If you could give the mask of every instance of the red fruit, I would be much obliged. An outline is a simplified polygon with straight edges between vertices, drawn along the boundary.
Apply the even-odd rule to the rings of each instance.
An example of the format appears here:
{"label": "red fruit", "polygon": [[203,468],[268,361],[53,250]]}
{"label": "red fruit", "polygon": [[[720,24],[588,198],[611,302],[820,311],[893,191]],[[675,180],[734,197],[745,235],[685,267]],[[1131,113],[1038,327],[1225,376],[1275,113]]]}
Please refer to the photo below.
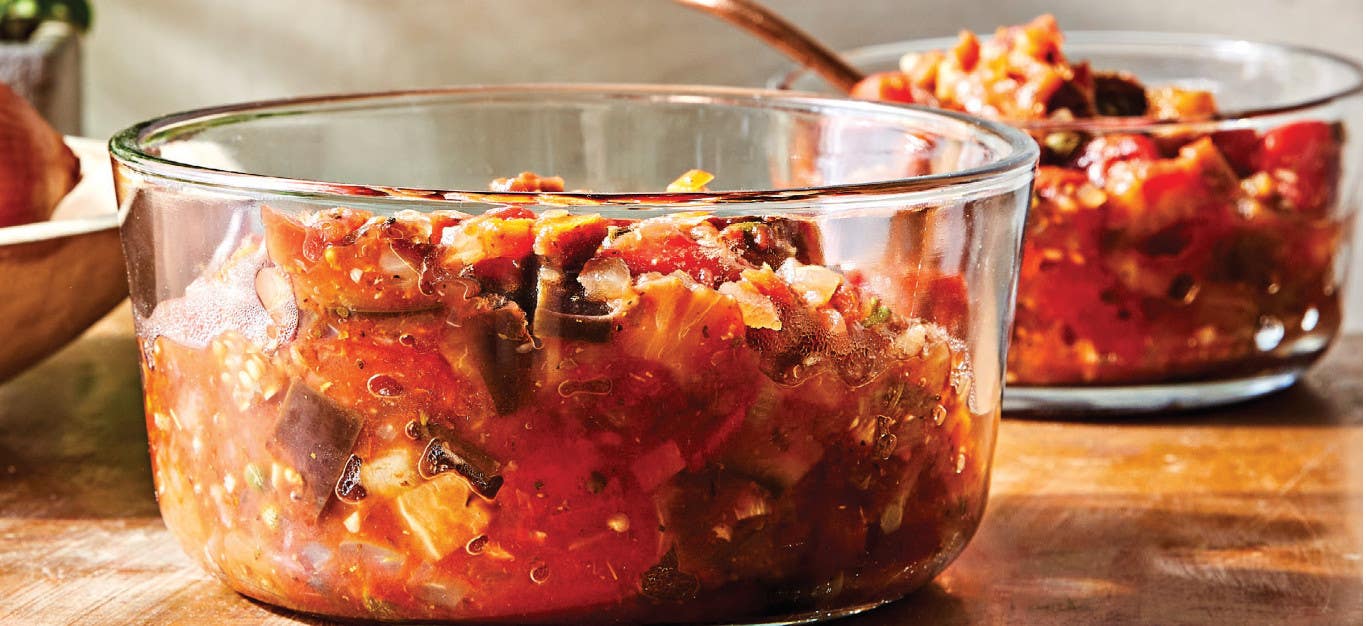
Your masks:
{"label": "red fruit", "polygon": [[0,227],[47,220],[58,203],[75,185],[80,177],[79,161],[63,141],[62,136],[51,127],[30,104],[4,84],[0,82]]}

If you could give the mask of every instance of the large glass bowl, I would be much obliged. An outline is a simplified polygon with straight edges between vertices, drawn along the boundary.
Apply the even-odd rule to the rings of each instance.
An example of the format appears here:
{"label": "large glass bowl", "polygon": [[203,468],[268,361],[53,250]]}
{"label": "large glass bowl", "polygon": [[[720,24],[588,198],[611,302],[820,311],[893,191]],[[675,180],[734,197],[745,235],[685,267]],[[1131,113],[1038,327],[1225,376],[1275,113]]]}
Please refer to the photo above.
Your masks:
{"label": "large glass bowl", "polygon": [[198,562],[242,594],[291,609],[352,619],[594,622],[766,621],[840,615],[898,598],[928,581],[960,552],[979,522],[985,504],[1021,235],[1038,150],[1027,136],[1005,126],[938,112],[761,91],[673,87],[528,86],[344,96],[251,104],[174,115],[130,128],[112,139],[158,499],[166,525]]}
{"label": "large glass bowl", "polygon": [[[1222,113],[1214,119],[1164,122],[1121,117],[1020,123],[1042,144],[1083,145],[1092,139],[1142,135],[1180,165],[1213,162],[1201,141],[1208,136],[1232,168],[1182,188],[1174,178],[1170,195],[1159,181],[1141,189],[1126,188],[1123,181],[1073,165],[1050,163],[1046,149],[1027,229],[1007,378],[1006,409],[1045,411],[1137,411],[1217,405],[1257,396],[1289,386],[1328,348],[1341,326],[1357,208],[1361,205],[1361,67],[1355,62],[1307,49],[1197,35],[1120,32],[1066,32],[1064,51],[1070,61],[1089,61],[1094,69],[1130,72],[1150,87],[1173,85],[1213,92]],[[895,70],[904,53],[951,48],[957,39],[930,39],[874,46],[847,52],[846,59],[867,72]],[[1311,159],[1337,159],[1339,175],[1302,176],[1297,199],[1261,200],[1284,179],[1315,168]],[[770,86],[806,91],[829,90],[817,77],[796,69],[770,79]],[[1275,168],[1259,165],[1258,149],[1277,141],[1283,150]]]}

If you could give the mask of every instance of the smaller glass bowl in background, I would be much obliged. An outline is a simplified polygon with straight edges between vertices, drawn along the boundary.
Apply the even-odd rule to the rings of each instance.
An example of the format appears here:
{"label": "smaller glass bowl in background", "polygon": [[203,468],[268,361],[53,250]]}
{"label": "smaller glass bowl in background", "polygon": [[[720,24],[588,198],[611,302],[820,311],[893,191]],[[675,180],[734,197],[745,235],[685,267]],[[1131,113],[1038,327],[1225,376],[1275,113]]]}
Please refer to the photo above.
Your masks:
{"label": "smaller glass bowl in background", "polygon": [[[1019,293],[1007,371],[1006,410],[1057,412],[1126,412],[1221,405],[1289,387],[1325,352],[1341,327],[1361,186],[1361,67],[1352,61],[1310,49],[1197,35],[1125,32],[1065,32],[1064,52],[1072,62],[1088,61],[1095,70],[1130,72],[1150,88],[1170,85],[1213,92],[1222,113],[1213,119],[1160,122],[1131,117],[1019,123],[1043,145],[1043,159],[1025,238]],[[1052,145],[1079,146],[1096,137],[1141,136],[1168,157],[1208,136],[1232,169],[1219,179],[1171,191],[1154,184],[1128,195],[1122,208],[1106,192],[1106,178],[1050,157]],[[903,54],[951,48],[958,39],[940,38],[871,46],[844,53],[849,62],[869,73],[896,70]],[[1337,160],[1337,174],[1299,177],[1293,197],[1276,208],[1248,200],[1296,174],[1287,161]],[[799,69],[771,78],[769,86],[804,91],[829,91],[819,78]],[[1275,169],[1264,164],[1271,142],[1285,151]],[[1161,199],[1164,194],[1201,194]]]}
{"label": "smaller glass bowl in background", "polygon": [[[112,139],[156,486],[163,519],[189,555],[237,591],[280,606],[337,617],[427,621],[766,622],[838,616],[896,599],[927,582],[962,550],[982,516],[999,413],[1006,339],[1037,146],[1016,129],[955,114],[765,91],[661,86],[529,86],[354,95],[241,105],[171,116],[132,127]],[[702,173],[667,193],[668,182],[696,167],[717,175],[706,191]],[[563,177],[565,183],[522,175],[489,192],[489,181],[525,170]]]}

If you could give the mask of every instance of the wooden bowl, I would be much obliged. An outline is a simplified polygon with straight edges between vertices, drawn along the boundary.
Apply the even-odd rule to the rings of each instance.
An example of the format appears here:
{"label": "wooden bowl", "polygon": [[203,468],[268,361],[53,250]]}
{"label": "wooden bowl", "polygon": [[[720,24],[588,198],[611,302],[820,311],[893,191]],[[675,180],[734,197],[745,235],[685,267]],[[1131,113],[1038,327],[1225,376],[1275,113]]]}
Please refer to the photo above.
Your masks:
{"label": "wooden bowl", "polygon": [[108,152],[103,141],[68,136],[66,143],[81,160],[82,180],[60,203],[49,221],[0,228],[0,347],[0,381],[6,380],[60,348],[106,314],[127,296],[128,287],[118,229],[118,216]]}

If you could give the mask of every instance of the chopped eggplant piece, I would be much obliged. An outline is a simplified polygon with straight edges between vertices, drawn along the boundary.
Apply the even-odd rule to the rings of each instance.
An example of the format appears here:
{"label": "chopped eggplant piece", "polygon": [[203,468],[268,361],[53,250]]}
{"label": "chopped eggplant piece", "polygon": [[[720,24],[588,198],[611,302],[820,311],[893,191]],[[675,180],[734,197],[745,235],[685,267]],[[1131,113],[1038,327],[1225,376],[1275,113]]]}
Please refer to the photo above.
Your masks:
{"label": "chopped eggplant piece", "polygon": [[538,337],[560,337],[566,339],[604,343],[609,337],[617,317],[615,313],[607,304],[589,299],[584,292],[583,286],[576,280],[566,280],[563,273],[550,267],[542,267],[538,279],[536,312],[533,318],[533,334]]}
{"label": "chopped eggplant piece", "polygon": [[696,577],[678,570],[678,562],[676,551],[671,548],[656,565],[652,566],[642,574],[640,579],[641,593],[646,596],[658,600],[680,602],[695,597],[699,589],[699,584]]}
{"label": "chopped eggplant piece", "polygon": [[600,343],[607,341],[616,317],[610,314],[594,315],[575,314],[543,309],[537,317],[537,336],[558,336],[566,339],[579,340]]}
{"label": "chopped eggplant piece", "polygon": [[[443,292],[450,290],[467,298],[476,296],[488,309],[494,309],[509,301],[530,313],[535,300],[535,282],[538,264],[535,256],[520,259],[496,258],[480,261],[463,267],[454,281],[459,284],[442,285]],[[436,277],[435,282],[441,282],[441,277]]]}
{"label": "chopped eggplant piece", "polygon": [[588,298],[576,277],[587,261],[593,257],[608,234],[609,222],[600,215],[547,218],[537,229],[533,248],[540,261],[536,280],[535,307],[531,316],[533,334],[538,337],[557,337],[595,342],[606,342],[614,323],[614,313],[608,305]]}
{"label": "chopped eggplant piece", "polygon": [[722,239],[736,254],[755,267],[760,267],[766,263],[775,269],[791,258],[804,264],[819,265],[824,262],[819,231],[813,221],[778,217],[765,217],[761,219],[747,218],[714,218],[710,220],[721,232]]}
{"label": "chopped eggplant piece", "polygon": [[533,252],[540,257],[542,265],[555,268],[569,275],[576,274],[598,249],[608,234],[609,221],[600,215],[573,215],[557,218],[542,218],[535,231],[536,235],[533,245]]}
{"label": "chopped eggplant piece", "polygon": [[1142,116],[1148,112],[1148,101],[1145,87],[1129,74],[1114,72],[1100,72],[1095,75],[1095,106],[1098,114],[1105,116]]}
{"label": "chopped eggplant piece", "polygon": [[500,414],[510,412],[515,409],[526,390],[532,358],[531,350],[536,343],[528,331],[528,322],[522,309],[514,306],[504,306],[492,312],[488,319],[490,330],[487,334],[485,346],[487,367],[483,371],[485,382]]}
{"label": "chopped eggplant piece", "polygon": [[825,448],[817,439],[810,424],[796,423],[783,418],[789,413],[783,410],[781,389],[774,383],[763,383],[734,440],[744,444],[728,446],[722,457],[727,466],[779,492],[784,492],[799,482],[824,456]]}
{"label": "chopped eggplant piece", "polygon": [[301,383],[294,383],[286,394],[281,412],[268,446],[302,476],[307,501],[320,513],[334,493],[362,426],[362,420],[358,415],[339,406],[320,393]]}
{"label": "chopped eggplant piece", "polygon": [[1041,162],[1051,165],[1067,163],[1074,159],[1078,151],[1084,143],[1086,135],[1082,133],[1073,131],[1061,131],[1047,134],[1042,141]]}
{"label": "chopped eggplant piece", "polygon": [[501,464],[473,446],[463,442],[441,429],[432,428],[436,432],[440,432],[443,436],[430,439],[418,462],[419,473],[422,477],[430,479],[444,473],[453,471],[469,483],[473,491],[482,497],[491,500],[495,498],[504,481],[503,477],[498,474]]}
{"label": "chopped eggplant piece", "polygon": [[800,559],[790,547],[804,543],[808,532],[799,525],[779,523],[780,518],[792,514],[792,498],[780,498],[764,486],[733,474],[720,472],[690,476],[671,485],[656,495],[655,502],[666,530],[664,534],[676,564],[672,570],[667,569],[669,563],[662,560],[655,574],[682,574],[697,579],[703,588],[710,588],[733,575],[761,581],[771,577],[773,572],[797,568]]}
{"label": "chopped eggplant piece", "polygon": [[495,308],[478,312],[449,321],[443,331],[439,347],[445,359],[455,367],[467,362],[482,378],[498,414],[505,415],[517,409],[529,388],[529,379],[536,342],[529,332],[526,316],[517,305],[499,297],[490,297],[479,304],[476,309],[484,309],[491,302],[500,302]]}
{"label": "chopped eggplant piece", "polygon": [[1047,101],[1046,108],[1049,112],[1067,111],[1074,117],[1088,117],[1094,112],[1094,103],[1090,100],[1090,95],[1083,86],[1073,81],[1068,81],[1060,84],[1058,88]]}

